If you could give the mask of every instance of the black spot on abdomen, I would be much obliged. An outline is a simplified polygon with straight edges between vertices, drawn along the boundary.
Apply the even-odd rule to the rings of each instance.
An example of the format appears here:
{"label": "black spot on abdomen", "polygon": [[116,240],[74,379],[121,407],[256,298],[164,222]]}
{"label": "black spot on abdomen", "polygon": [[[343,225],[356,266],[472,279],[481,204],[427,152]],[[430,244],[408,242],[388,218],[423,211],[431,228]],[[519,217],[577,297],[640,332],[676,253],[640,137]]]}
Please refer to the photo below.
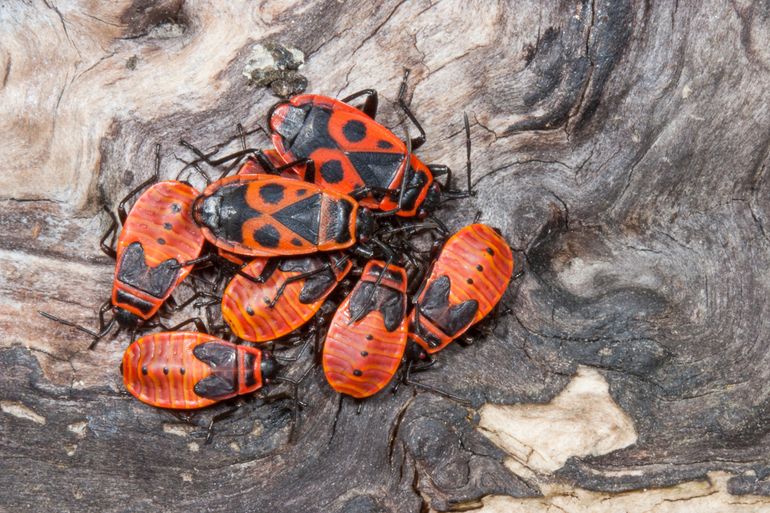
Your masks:
{"label": "black spot on abdomen", "polygon": [[280,241],[280,234],[276,228],[270,225],[265,225],[254,231],[253,235],[256,242],[264,247],[271,248],[276,248]]}
{"label": "black spot on abdomen", "polygon": [[278,204],[283,200],[284,196],[285,187],[283,185],[275,183],[269,183],[262,186],[259,190],[259,194],[261,198],[265,203],[270,204]]}
{"label": "black spot on abdomen", "polygon": [[358,142],[362,140],[366,137],[366,126],[363,122],[356,120],[349,120],[343,127],[343,133],[347,140],[351,142]]}
{"label": "black spot on abdomen", "polygon": [[339,160],[330,160],[321,165],[320,171],[321,175],[325,181],[329,183],[334,184],[341,182],[344,176],[344,175],[341,163]]}

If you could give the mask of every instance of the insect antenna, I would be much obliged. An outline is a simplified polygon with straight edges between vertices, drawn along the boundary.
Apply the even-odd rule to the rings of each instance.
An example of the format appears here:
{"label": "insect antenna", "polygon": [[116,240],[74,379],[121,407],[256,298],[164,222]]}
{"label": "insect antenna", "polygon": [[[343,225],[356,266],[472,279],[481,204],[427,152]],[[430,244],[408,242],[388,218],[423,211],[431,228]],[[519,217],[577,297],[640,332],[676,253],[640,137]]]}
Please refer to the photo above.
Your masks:
{"label": "insect antenna", "polygon": [[404,377],[404,383],[432,392],[457,402],[465,406],[470,406],[473,404],[469,400],[456,395],[433,386],[413,380],[410,375],[412,370],[413,362],[409,360]]}
{"label": "insect antenna", "polygon": [[98,333],[73,322],[55,316],[43,311],[38,311],[39,314],[48,319],[76,329],[90,336],[94,339],[89,346],[89,349],[93,349],[98,341],[106,335],[113,327],[116,321],[114,317],[110,320],[108,324]]}
{"label": "insect antenna", "polygon": [[[289,363],[298,361],[309,345],[311,341],[311,337],[308,337],[298,352],[294,356],[286,357],[280,357],[274,354],[273,353],[273,358],[281,364]],[[286,380],[287,378],[276,377],[272,380],[277,381]]]}
{"label": "insect antenna", "polygon": [[[307,407],[307,404],[301,401],[298,396],[298,390],[300,385],[310,373],[315,366],[314,364],[309,366],[298,380],[294,380],[284,377],[277,377],[273,379],[274,381],[287,383],[292,385],[292,392],[291,396],[293,400],[292,417],[292,424],[288,439],[289,443],[293,443],[295,440],[295,434],[298,429],[299,421],[299,412],[301,408]],[[303,348],[306,347],[307,343]]]}

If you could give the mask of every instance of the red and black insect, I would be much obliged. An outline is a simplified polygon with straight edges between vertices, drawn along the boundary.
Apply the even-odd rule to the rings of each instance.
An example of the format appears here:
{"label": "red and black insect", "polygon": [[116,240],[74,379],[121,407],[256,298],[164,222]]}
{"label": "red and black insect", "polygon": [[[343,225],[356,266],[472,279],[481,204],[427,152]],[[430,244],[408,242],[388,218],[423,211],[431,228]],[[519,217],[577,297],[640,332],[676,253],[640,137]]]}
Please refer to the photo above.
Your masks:
{"label": "red and black insect", "polygon": [[[41,311],[44,316],[74,327],[95,337],[93,345],[110,331],[116,322],[123,328],[134,330],[155,315],[174,290],[190,273],[193,265],[179,265],[199,257],[205,239],[191,216],[193,202],[199,194],[192,186],[183,182],[171,181],[155,183],[141,194],[127,215],[125,211],[126,202],[141,190],[157,180],[160,159],[156,155],[156,172],[152,178],[135,189],[119,204],[118,211],[122,227],[115,250],[107,244],[107,239],[114,238],[119,222],[109,210],[113,223],[100,241],[101,248],[107,255],[116,259],[116,265],[111,298],[100,307],[100,323],[99,334]],[[108,323],[104,316],[110,309],[114,315]]]}
{"label": "red and black insect", "polygon": [[405,350],[407,333],[406,312],[407,275],[403,268],[377,260],[367,262],[360,280],[349,295],[340,305],[329,326],[322,353],[323,367],[327,380],[334,390],[357,398],[368,397],[375,394],[389,383],[399,367]]}
{"label": "red and black insect", "polygon": [[[351,195],[369,208],[392,212],[405,217],[424,217],[438,206],[442,191],[448,187],[433,181],[436,176],[447,175],[447,184],[451,179],[451,169],[441,165],[426,165],[412,153],[426,141],[425,132],[410,110],[405,100],[407,71],[399,93],[399,104],[420,132],[419,136],[405,143],[389,130],[375,120],[378,103],[378,93],[372,89],[364,90],[340,100],[318,95],[300,95],[274,105],[268,113],[268,125],[275,148],[284,160],[309,159],[314,164],[309,168],[307,179],[329,189]],[[445,190],[444,196],[461,197],[470,194],[470,184],[468,193]],[[365,98],[363,107],[359,110],[348,103],[361,97]]]}
{"label": "red and black insect", "polygon": [[259,349],[231,343],[204,333],[185,331],[157,333],[145,336],[132,343],[125,351],[121,366],[125,388],[139,400],[156,407],[174,409],[198,409],[240,395],[256,391],[273,378],[280,367],[269,352],[264,352]]}
{"label": "red and black insect", "polygon": [[[287,168],[283,167],[285,164],[275,149],[263,150],[262,154],[273,166],[270,170],[256,158],[250,156],[242,163],[236,175],[261,175],[265,177],[275,169],[282,169],[279,174],[286,178],[302,179],[304,175],[304,165],[298,163],[296,166]],[[248,259],[240,255],[218,247],[217,250],[219,256],[239,266],[242,266],[248,263]]]}
{"label": "red and black insect", "polygon": [[359,208],[358,203],[349,196],[322,188],[317,185],[287,178],[257,174],[228,177],[213,183],[194,201],[193,216],[207,240],[219,248],[243,255],[262,257],[299,255],[323,251],[333,251],[351,248],[356,242],[366,240],[372,230],[373,220],[368,210]]}
{"label": "red and black insect", "polygon": [[277,259],[256,258],[241,270],[246,274],[264,282],[257,283],[237,274],[230,282],[222,296],[222,315],[234,334],[241,339],[254,342],[265,342],[282,337],[298,329],[314,316],[328,296],[352,268],[351,259],[339,253],[330,253],[317,255]]}
{"label": "red and black insect", "polygon": [[413,309],[409,317],[409,341],[417,344],[428,354],[436,353],[463,334],[472,326],[488,315],[500,301],[512,277],[514,266],[512,251],[504,239],[495,229],[483,224],[473,224],[463,228],[448,239],[434,261],[428,274],[417,294]]}

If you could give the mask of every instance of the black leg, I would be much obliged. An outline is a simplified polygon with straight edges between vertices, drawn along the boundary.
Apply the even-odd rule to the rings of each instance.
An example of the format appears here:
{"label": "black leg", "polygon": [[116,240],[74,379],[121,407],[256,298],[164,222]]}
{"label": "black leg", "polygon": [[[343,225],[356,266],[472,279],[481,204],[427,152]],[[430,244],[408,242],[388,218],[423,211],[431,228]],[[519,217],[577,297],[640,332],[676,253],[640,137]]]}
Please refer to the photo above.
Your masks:
{"label": "black leg", "polygon": [[398,206],[399,210],[403,209],[404,200],[406,191],[412,182],[414,170],[411,164],[413,148],[412,140],[409,136],[408,130],[405,126],[406,144],[405,167],[402,179],[399,193]]}
{"label": "black leg", "polygon": [[[430,385],[412,380],[410,376],[412,370],[418,370],[412,368],[412,362],[408,362],[404,382],[409,385],[429,391],[453,400],[465,406],[471,406],[471,402],[468,400]],[[424,370],[426,367],[419,370]],[[428,367],[433,364],[431,363]]]}
{"label": "black leg", "polygon": [[361,110],[368,116],[374,120],[376,116],[378,107],[378,94],[376,90],[372,89],[364,89],[364,90],[357,92],[342,99],[341,101],[345,103],[351,104],[352,101],[360,97],[366,97],[363,106],[358,108]]}
{"label": "black leg", "polygon": [[89,344],[88,349],[93,350],[100,339],[107,335],[114,326],[117,320],[114,317],[104,326],[103,314],[104,304],[100,310],[100,331],[97,333],[87,328],[72,322],[52,315],[46,312],[38,311],[40,315],[54,321],[76,329],[92,337],[93,341]]}
{"label": "black leg", "polygon": [[[112,220],[110,225],[100,239],[100,247],[103,252],[112,259],[116,259],[116,250],[112,247],[118,227],[118,221],[115,214],[105,206],[103,208],[110,216]],[[109,245],[105,242],[110,238],[110,242]]]}
{"label": "black leg", "polygon": [[181,177],[184,172],[185,171],[190,168],[198,175],[203,179],[207,186],[211,184],[211,178],[194,162],[188,164],[188,163],[177,157],[177,160],[183,161],[186,165],[180,171],[177,175],[175,179],[182,182],[189,184],[189,179],[192,173],[188,173],[188,180],[182,180]]}
{"label": "black leg", "polygon": [[472,189],[471,176],[471,143],[469,122],[468,118],[467,113],[463,112],[465,135],[466,133],[466,166],[467,188],[467,196],[473,196],[474,194]]}
{"label": "black leg", "polygon": [[125,224],[127,216],[126,207],[127,202],[131,200],[134,196],[146,187],[147,187],[158,181],[160,170],[160,144],[155,144],[155,163],[154,174],[147,180],[128,193],[121,201],[118,206],[118,214],[121,224]]}
{"label": "black leg", "polygon": [[[198,309],[203,308],[207,308],[215,305],[221,302],[221,297],[216,296],[212,296],[210,300],[204,301],[200,301],[196,302],[193,306]],[[212,327],[211,329],[213,330],[216,328]]]}
{"label": "black leg", "polygon": [[428,164],[427,166],[431,172],[434,178],[449,175],[451,176],[451,168],[445,165],[441,164]]}
{"label": "black leg", "polygon": [[177,331],[186,326],[193,323],[198,331],[205,334],[208,334],[208,330],[207,328],[201,319],[197,317],[193,317],[186,320],[172,327],[167,327],[159,321],[157,322],[157,326],[161,328],[165,331]]}
{"label": "black leg", "polygon": [[399,89],[398,102],[404,112],[417,129],[420,134],[420,136],[410,140],[411,144],[412,150],[418,150],[426,141],[426,135],[423,128],[410,109],[406,101],[407,81],[410,71],[409,69],[406,69]]}
{"label": "black leg", "polygon": [[[258,159],[260,155],[267,160],[259,149],[253,148],[248,148],[231,153],[216,159],[211,158],[219,151],[218,149],[207,154],[204,153],[199,149],[190,143],[181,139],[179,144],[193,152],[197,157],[199,158],[192,163],[203,162],[212,167],[215,167],[242,157],[248,156],[252,156]],[[260,163],[264,162],[260,158]]]}
{"label": "black leg", "polygon": [[[433,222],[437,225],[438,230],[442,236],[444,238],[448,237],[450,233],[448,227],[439,219],[432,215],[425,218]],[[443,238],[442,241],[443,243]]]}
{"label": "black leg", "polygon": [[443,231],[442,226],[437,223],[431,218],[431,222],[422,222],[405,224],[398,226],[384,229],[375,233],[376,236],[386,236],[398,233],[405,233],[405,237],[411,237],[420,230],[429,228],[441,232]]}
{"label": "black leg", "polygon": [[306,337],[306,339],[299,351],[295,355],[288,357],[283,356],[279,357],[274,354],[273,356],[278,362],[282,364],[294,362],[298,361],[309,345],[310,345],[311,339],[310,337]]}
{"label": "black leg", "polygon": [[236,135],[237,137],[240,141],[242,150],[246,150],[247,149],[246,138],[246,134],[243,125],[239,122],[236,126]]}
{"label": "black leg", "polygon": [[382,187],[363,186],[356,189],[350,193],[350,196],[357,200],[360,200],[370,195],[375,194],[379,194],[383,196],[389,195],[391,196],[398,191]]}
{"label": "black leg", "polygon": [[[165,307],[168,312],[176,312],[180,311],[200,298],[207,298],[211,300],[215,303],[221,301],[220,297],[208,292],[200,291],[196,290],[193,295],[180,304],[176,304],[171,296],[165,303]],[[197,306],[200,303],[196,303]]]}
{"label": "black leg", "polygon": [[[97,336],[91,343],[88,347],[89,350],[93,350],[96,346],[99,341],[109,333],[117,322],[114,316],[106,325],[97,335]],[[117,332],[116,330],[116,336],[120,331],[121,329],[119,325]]]}
{"label": "black leg", "polygon": [[171,267],[177,269],[202,263],[208,262],[217,258],[219,258],[217,254],[212,252],[200,257],[186,261],[182,262],[178,262]]}
{"label": "black leg", "polygon": [[99,331],[105,330],[104,329],[107,324],[105,320],[105,316],[108,311],[112,310],[112,304],[110,299],[108,299],[100,306],[99,315]]}
{"label": "black leg", "polygon": [[293,441],[295,432],[299,423],[299,411],[307,405],[299,399],[298,394],[299,386],[310,373],[314,367],[314,364],[308,367],[299,380],[293,380],[284,377],[274,378],[274,381],[288,383],[292,385],[292,392],[291,397],[293,401],[292,414],[292,424],[288,440]]}
{"label": "black leg", "polygon": [[317,314],[316,319],[316,328],[314,336],[314,364],[319,366],[322,362],[322,358],[323,350],[325,343],[325,337],[321,336],[322,335],[321,326],[323,322],[323,318]]}
{"label": "black leg", "polygon": [[192,420],[194,416],[194,413],[184,411],[172,410],[163,410],[166,411],[180,421],[189,424],[193,424]]}
{"label": "black leg", "polygon": [[451,190],[452,175],[452,171],[450,167],[442,164],[431,164],[427,166],[433,175],[434,179],[443,176],[447,176],[442,187],[441,185],[443,191],[447,191]]}
{"label": "black leg", "polygon": [[332,266],[331,262],[319,267],[319,268],[293,276],[288,277],[281,285],[269,304],[269,308],[274,308],[277,302],[283,294],[287,286],[292,283],[303,280],[326,271],[331,271]]}
{"label": "black leg", "polygon": [[212,416],[207,429],[207,435],[204,444],[209,445],[213,437],[213,427],[215,423],[220,421],[230,416],[242,407],[244,403],[243,401],[237,401],[236,404],[224,411]]}
{"label": "black leg", "polygon": [[96,339],[100,336],[97,333],[82,326],[72,322],[55,316],[46,312],[38,311],[39,314],[48,319],[65,325],[76,329],[82,332],[87,334]]}
{"label": "black leg", "polygon": [[259,283],[264,283],[268,281],[272,276],[277,269],[281,262],[281,258],[270,258],[266,262],[260,275],[257,278],[251,277]]}

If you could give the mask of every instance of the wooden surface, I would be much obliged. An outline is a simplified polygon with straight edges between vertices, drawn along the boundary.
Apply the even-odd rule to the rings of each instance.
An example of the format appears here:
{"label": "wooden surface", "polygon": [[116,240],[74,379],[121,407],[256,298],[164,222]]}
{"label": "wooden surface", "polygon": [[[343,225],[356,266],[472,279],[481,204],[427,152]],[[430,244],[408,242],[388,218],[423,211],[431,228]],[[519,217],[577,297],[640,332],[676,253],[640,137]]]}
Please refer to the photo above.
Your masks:
{"label": "wooden surface", "polygon": [[[11,1],[0,4],[0,153],[4,165],[0,193],[0,511],[281,511],[398,512],[481,508],[485,511],[599,511],[612,505],[615,511],[759,510],[770,507],[770,439],[769,263],[767,166],[770,143],[770,10],[766,2],[520,1],[229,2]],[[462,111],[471,115],[476,198],[447,207],[441,214],[454,228],[470,222],[477,209],[509,239],[525,272],[506,297],[514,313],[501,319],[493,333],[469,348],[451,347],[440,354],[441,365],[418,379],[474,400],[472,408],[408,386],[365,402],[359,415],[354,402],[334,395],[317,367],[300,389],[305,402],[294,443],[289,443],[291,401],[252,402],[218,425],[212,445],[203,445],[204,427],[216,409],[196,417],[197,428],[134,400],[125,392],[117,367],[129,338],[123,333],[88,352],[83,335],[39,318],[39,309],[94,327],[96,308],[109,292],[113,264],[98,252],[98,235],[109,223],[100,206],[113,205],[134,185],[152,174],[153,145],[163,145],[163,176],[174,177],[190,154],[176,143],[183,137],[204,148],[232,134],[238,121],[253,129],[276,99],[268,89],[251,86],[242,73],[255,44],[277,42],[304,52],[308,90],[339,97],[370,86],[381,91],[381,120],[401,134],[403,117],[393,104],[404,66],[411,68],[410,99],[429,136],[419,155],[427,161],[463,168]],[[307,357],[291,371],[299,375],[311,361]],[[267,145],[257,133],[249,143]]]}

